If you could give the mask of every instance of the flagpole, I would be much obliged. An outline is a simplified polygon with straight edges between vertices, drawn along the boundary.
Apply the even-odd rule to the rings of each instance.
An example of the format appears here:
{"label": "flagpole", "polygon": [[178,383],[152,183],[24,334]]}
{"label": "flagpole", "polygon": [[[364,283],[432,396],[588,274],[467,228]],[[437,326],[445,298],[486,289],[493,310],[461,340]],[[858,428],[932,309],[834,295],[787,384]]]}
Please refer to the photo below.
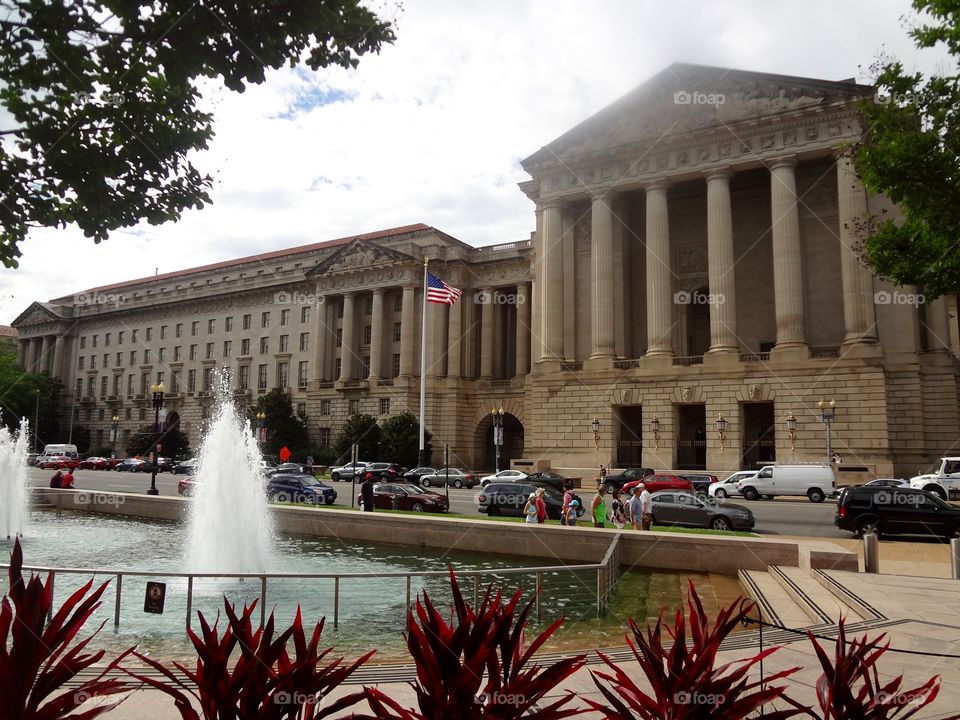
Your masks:
{"label": "flagpole", "polygon": [[418,463],[420,467],[426,466],[428,460],[425,449],[425,384],[426,362],[427,298],[427,284],[428,260],[425,256],[423,268],[423,283],[421,337],[420,397],[419,428],[419,446]]}

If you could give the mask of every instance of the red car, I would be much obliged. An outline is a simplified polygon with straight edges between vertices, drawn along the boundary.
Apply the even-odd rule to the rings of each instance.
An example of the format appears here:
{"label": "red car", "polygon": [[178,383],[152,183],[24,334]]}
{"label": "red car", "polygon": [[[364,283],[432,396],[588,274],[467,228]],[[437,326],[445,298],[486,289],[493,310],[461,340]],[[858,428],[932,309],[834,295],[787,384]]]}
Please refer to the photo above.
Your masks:
{"label": "red car", "polygon": [[80,461],[77,467],[80,469],[103,470],[108,470],[112,469],[109,459],[101,457],[93,456]]}
{"label": "red car", "polygon": [[40,469],[53,469],[57,470],[70,469],[76,469],[80,462],[78,459],[65,456],[53,456],[55,457],[48,458],[39,464]]}
{"label": "red car", "polygon": [[672,474],[661,474],[657,474],[649,475],[641,479],[633,480],[626,483],[622,486],[623,493],[631,493],[633,487],[641,483],[645,485],[646,490],[652,493],[665,490],[681,490],[692,491],[693,488],[690,482]]}
{"label": "red car", "polygon": [[181,496],[190,497],[195,494],[196,486],[196,481],[191,475],[183,478],[178,481],[178,492]]}
{"label": "red car", "polygon": [[425,511],[440,512],[446,512],[448,508],[445,496],[437,493],[427,491],[417,485],[410,483],[394,483],[388,482],[374,486],[374,507],[380,509],[394,509],[421,512]]}

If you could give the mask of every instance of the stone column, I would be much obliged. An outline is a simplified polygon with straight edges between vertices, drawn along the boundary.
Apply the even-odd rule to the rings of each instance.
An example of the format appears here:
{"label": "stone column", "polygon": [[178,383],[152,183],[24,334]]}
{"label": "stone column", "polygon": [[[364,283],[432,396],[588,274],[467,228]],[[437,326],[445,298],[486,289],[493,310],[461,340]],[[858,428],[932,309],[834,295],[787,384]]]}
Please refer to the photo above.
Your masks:
{"label": "stone column", "polygon": [[805,335],[801,241],[795,177],[796,155],[777,159],[771,166],[771,189],[772,239],[777,339],[774,354],[799,359],[807,358],[807,347]]}
{"label": "stone column", "polygon": [[401,315],[401,331],[400,376],[413,376],[415,363],[416,323],[415,286],[409,285],[403,287]]}
{"label": "stone column", "polygon": [[313,307],[313,321],[311,327],[311,331],[313,346],[313,369],[314,379],[321,381],[328,380],[327,367],[327,361],[328,339],[330,331],[327,323],[329,296],[317,295],[321,302]]}
{"label": "stone column", "polygon": [[608,359],[614,356],[615,348],[614,325],[615,317],[613,303],[614,281],[614,244],[613,213],[610,204],[613,200],[611,192],[601,189],[592,200],[591,219],[592,331],[592,346],[591,359]]}
{"label": "stone column", "polygon": [[52,376],[62,378],[69,374],[64,372],[63,364],[64,346],[67,341],[66,336],[54,336],[54,348],[53,361],[51,371]]}
{"label": "stone column", "polygon": [[381,378],[383,323],[384,288],[375,288],[372,293],[371,332],[369,380],[375,380]]}
{"label": "stone column", "polygon": [[448,351],[447,362],[447,376],[460,378],[462,374],[462,350],[463,346],[462,327],[463,306],[466,298],[471,296],[468,291],[464,291],[462,298],[449,308],[447,340]]}
{"label": "stone column", "polygon": [[671,251],[669,240],[668,193],[669,183],[663,179],[656,179],[646,186],[646,294],[647,316],[647,349],[645,357],[672,357],[672,320],[674,311],[672,293]]}
{"label": "stone column", "polygon": [[493,375],[494,314],[496,307],[493,302],[495,288],[489,287],[482,290],[485,301],[481,306],[480,378],[489,381]]}
{"label": "stone column", "polygon": [[28,354],[28,347],[27,345],[28,341],[24,340],[17,340],[17,363],[21,368],[25,368],[25,364]]}
{"label": "stone column", "polygon": [[446,344],[443,339],[447,321],[446,312],[447,306],[442,304],[428,303],[427,314],[428,330],[426,347],[427,353],[426,376],[439,377],[444,375],[443,363],[446,352]]}
{"label": "stone column", "polygon": [[[542,205],[543,221],[543,241],[541,245],[543,256],[541,266],[544,272],[543,283],[544,306],[540,308],[543,319],[544,334],[541,360],[559,360],[563,358],[564,325],[563,306],[563,282],[562,212],[559,201],[549,201]],[[491,327],[492,334],[492,313],[490,313]],[[488,310],[484,307],[484,319]],[[485,373],[481,369],[481,377]]]}
{"label": "stone column", "polygon": [[712,354],[737,353],[739,348],[736,334],[735,261],[732,226],[732,209],[729,183],[732,173],[729,167],[714,170],[706,174],[707,186],[707,225],[709,294],[714,297],[710,305],[711,345],[708,352]]}
{"label": "stone column", "polygon": [[867,214],[867,202],[866,191],[857,175],[852,162],[848,157],[838,157],[837,162],[839,228],[845,333],[844,345],[867,343],[875,343],[877,339],[876,318],[873,291],[873,279],[870,271],[860,260],[855,251],[857,243],[856,225],[865,221]]}
{"label": "stone column", "polygon": [[516,376],[522,377],[530,372],[531,322],[531,292],[529,283],[519,283],[517,287],[517,315],[516,338]]}
{"label": "stone column", "polygon": [[33,338],[29,341],[30,345],[28,356],[28,365],[25,369],[29,372],[39,372],[39,368],[38,366],[41,349],[41,338]]}
{"label": "stone column", "polygon": [[354,327],[355,323],[354,316],[355,292],[344,293],[343,300],[344,307],[342,324],[341,363],[341,369],[339,381],[344,382],[354,379],[352,373],[356,351],[354,344]]}
{"label": "stone column", "polygon": [[41,338],[41,346],[38,366],[35,372],[43,372],[49,370],[51,342],[51,338],[55,340],[55,336],[43,335]]}
{"label": "stone column", "polygon": [[535,226],[534,245],[535,255],[533,267],[533,280],[527,297],[530,310],[531,358],[535,363],[542,355],[542,339],[543,335],[542,320],[542,290],[543,284],[541,280],[543,276],[542,263],[543,232],[542,221],[542,209],[538,206],[535,213]]}

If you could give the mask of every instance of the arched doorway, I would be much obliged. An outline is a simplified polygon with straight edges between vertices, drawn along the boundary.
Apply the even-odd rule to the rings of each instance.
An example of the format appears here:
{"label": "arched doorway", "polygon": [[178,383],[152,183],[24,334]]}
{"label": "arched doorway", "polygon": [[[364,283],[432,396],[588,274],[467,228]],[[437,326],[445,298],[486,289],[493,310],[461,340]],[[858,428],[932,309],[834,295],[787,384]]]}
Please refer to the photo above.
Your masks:
{"label": "arched doorway", "polygon": [[[503,444],[500,448],[499,459],[499,469],[509,468],[511,460],[523,457],[524,443],[524,426],[517,417],[509,413],[505,413],[503,417]],[[480,469],[493,471],[497,465],[496,450],[494,443],[494,429],[492,418],[488,415],[478,424],[475,436],[475,444],[474,453],[476,469]]]}

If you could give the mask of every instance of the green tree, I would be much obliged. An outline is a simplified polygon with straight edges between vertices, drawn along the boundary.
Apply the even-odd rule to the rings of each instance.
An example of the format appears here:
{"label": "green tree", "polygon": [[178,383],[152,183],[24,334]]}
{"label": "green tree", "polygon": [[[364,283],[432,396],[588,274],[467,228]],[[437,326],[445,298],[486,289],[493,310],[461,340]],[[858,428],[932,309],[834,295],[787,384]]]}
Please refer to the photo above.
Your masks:
{"label": "green tree", "polygon": [[[27,372],[18,364],[16,352],[1,352],[0,357],[0,424],[10,429],[18,428],[22,418],[27,418],[31,428],[31,436],[36,433],[36,446],[40,451],[46,443],[66,442],[67,438],[61,431],[60,398],[63,386],[59,378],[52,378],[48,373],[35,373]],[[33,445],[31,437],[31,450]]]}
{"label": "green tree", "polygon": [[11,116],[13,126],[0,132],[13,141],[0,147],[0,262],[15,268],[20,244],[33,227],[60,227],[73,223],[98,243],[112,231],[146,221],[154,225],[177,220],[183,210],[208,204],[212,180],[193,167],[193,154],[206,148],[213,136],[213,114],[199,110],[198,78],[214,78],[232,91],[243,92],[247,84],[263,83],[266,69],[303,64],[313,70],[333,66],[355,68],[361,56],[395,40],[392,27],[357,0],[277,0],[269,2],[175,0],[116,2],[93,0],[5,0],[0,6],[0,107]]}
{"label": "green tree", "polygon": [[[159,439],[161,447],[161,456],[176,459],[184,459],[190,456],[189,437],[177,427],[165,428]],[[152,423],[143,426],[134,433],[130,435],[125,448],[128,456],[134,456],[139,455],[145,458],[151,453],[154,444],[157,440],[157,435],[155,431],[155,427]]]}
{"label": "green tree", "polygon": [[[417,466],[419,455],[419,423],[415,415],[405,412],[389,418],[382,423],[381,434],[380,450],[378,456],[381,461],[394,462],[404,467],[412,468]],[[425,434],[425,445],[427,458],[431,455],[430,434],[427,430]]]}
{"label": "green tree", "polygon": [[305,421],[295,413],[290,396],[278,387],[259,398],[257,404],[250,409],[249,416],[252,426],[256,427],[256,413],[263,413],[267,416],[262,425],[266,428],[266,442],[261,445],[261,449],[266,457],[279,458],[280,449],[285,446],[291,451],[291,460],[305,461],[311,449],[308,431]]}
{"label": "green tree", "polygon": [[[929,298],[960,291],[960,111],[960,77],[956,73],[926,76],[921,73],[906,73],[900,61],[884,56],[872,67],[878,92],[877,99],[861,103],[865,129],[863,139],[854,149],[855,164],[867,189],[890,197],[902,211],[903,219],[880,216],[867,218],[857,230],[864,239],[865,258],[877,274],[897,284],[920,286]],[[909,33],[919,49],[931,48],[942,43],[955,60],[960,57],[960,2],[956,0],[913,0],[914,9],[925,15],[925,24],[916,25]]]}
{"label": "green tree", "polygon": [[88,426],[84,426],[74,425],[70,436],[70,440],[77,448],[78,453],[81,455],[88,452],[91,442],[91,434]]}
{"label": "green tree", "polygon": [[381,430],[375,418],[368,414],[355,414],[348,419],[334,441],[338,462],[349,462],[351,446],[355,443],[359,445],[359,460],[372,460],[380,456],[378,452],[381,436]]}

